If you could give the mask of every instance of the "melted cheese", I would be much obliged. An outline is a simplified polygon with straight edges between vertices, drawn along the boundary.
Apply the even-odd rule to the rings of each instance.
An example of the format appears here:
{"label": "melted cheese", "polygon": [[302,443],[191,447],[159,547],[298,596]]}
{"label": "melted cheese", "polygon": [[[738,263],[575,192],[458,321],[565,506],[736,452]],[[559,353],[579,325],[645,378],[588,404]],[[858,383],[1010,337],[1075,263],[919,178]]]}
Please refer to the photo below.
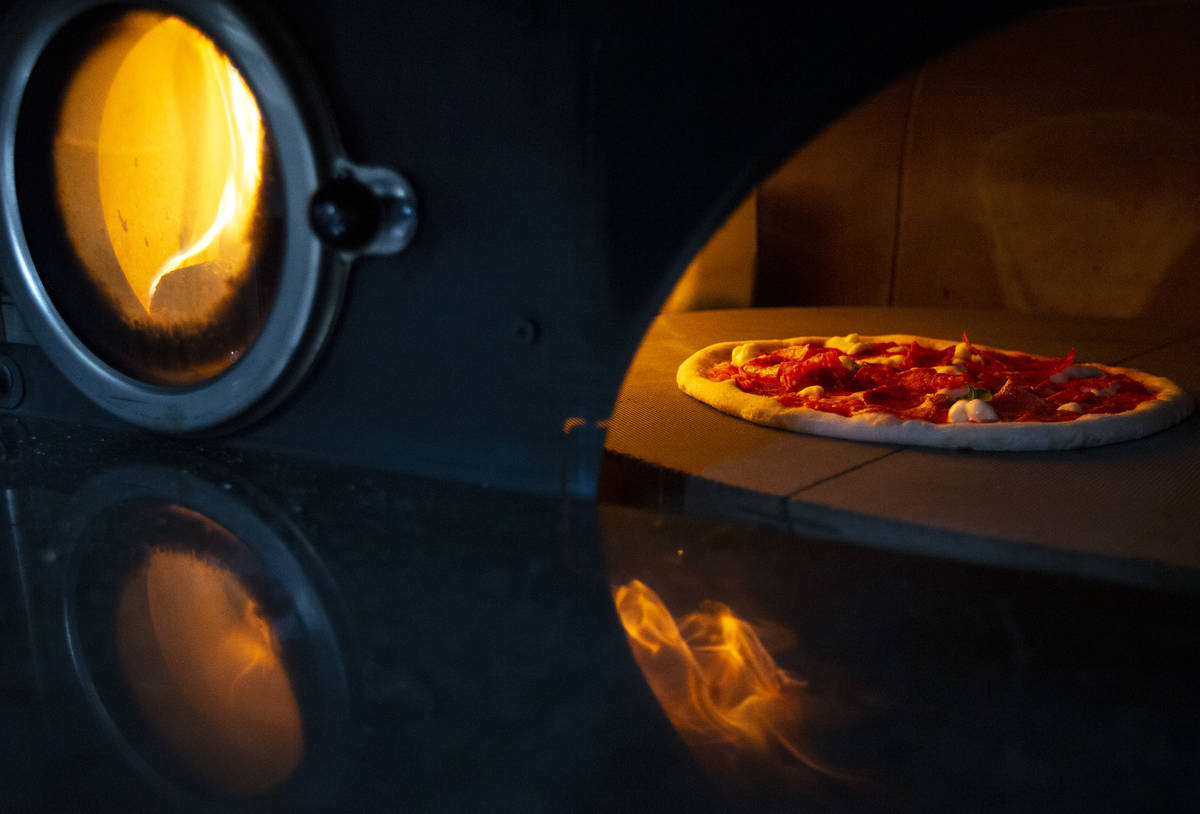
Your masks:
{"label": "melted cheese", "polygon": [[863,358],[857,361],[866,364],[880,364],[894,367],[898,367],[903,365],[905,359],[905,355],[885,355],[887,354]]}
{"label": "melted cheese", "polygon": [[959,400],[950,407],[948,418],[951,423],[964,423],[971,421],[982,423],[998,421],[998,416],[990,404],[980,399],[972,399],[970,400]]}
{"label": "melted cheese", "polygon": [[748,342],[736,346],[731,353],[731,363],[740,367],[763,353],[760,343],[752,342]]}
{"label": "melted cheese", "polygon": [[825,341],[825,347],[836,349],[850,356],[868,351],[873,347],[873,343],[863,342],[857,333],[851,333],[844,337],[831,337]]}

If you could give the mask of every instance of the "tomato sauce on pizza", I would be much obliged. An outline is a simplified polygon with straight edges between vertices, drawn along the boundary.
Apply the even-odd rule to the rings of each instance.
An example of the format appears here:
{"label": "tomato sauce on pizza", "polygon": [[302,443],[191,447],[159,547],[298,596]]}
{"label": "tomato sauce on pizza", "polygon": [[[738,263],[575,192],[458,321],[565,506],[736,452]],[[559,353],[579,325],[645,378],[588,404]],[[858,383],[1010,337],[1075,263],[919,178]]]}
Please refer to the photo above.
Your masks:
{"label": "tomato sauce on pizza", "polygon": [[[863,342],[853,333],[835,346],[793,345],[759,354],[739,364],[723,361],[707,373],[712,381],[732,380],[742,392],[773,397],[785,407],[805,407],[844,416],[874,411],[933,423],[1002,421],[1071,422],[1086,414],[1124,413],[1155,397],[1144,385],[1125,374],[1107,372],[1091,365],[1074,365],[1074,350],[1059,359],[973,347],[964,333],[963,342],[937,350],[917,342]],[[954,404],[977,400],[988,407],[967,405],[955,411]]]}

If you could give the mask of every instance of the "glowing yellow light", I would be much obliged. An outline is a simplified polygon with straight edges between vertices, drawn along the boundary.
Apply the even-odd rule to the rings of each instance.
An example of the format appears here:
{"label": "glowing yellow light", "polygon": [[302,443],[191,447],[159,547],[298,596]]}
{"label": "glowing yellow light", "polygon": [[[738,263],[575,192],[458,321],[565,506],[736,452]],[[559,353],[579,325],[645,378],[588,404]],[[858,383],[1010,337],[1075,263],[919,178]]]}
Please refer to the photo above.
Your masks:
{"label": "glowing yellow light", "polygon": [[54,145],[57,194],[69,237],[86,269],[105,290],[128,322],[178,326],[205,322],[255,260],[254,224],[262,180],[264,129],[253,94],[232,64],[205,35],[178,18],[138,11],[122,18],[112,34],[81,63],[65,94]]}
{"label": "glowing yellow light", "polygon": [[245,588],[230,572],[186,552],[155,549],[144,568],[127,581],[120,598],[117,619],[118,652],[124,674],[147,720],[179,758],[218,792],[238,796],[255,796],[276,787],[294,771],[303,757],[304,741],[299,709],[271,629]]}

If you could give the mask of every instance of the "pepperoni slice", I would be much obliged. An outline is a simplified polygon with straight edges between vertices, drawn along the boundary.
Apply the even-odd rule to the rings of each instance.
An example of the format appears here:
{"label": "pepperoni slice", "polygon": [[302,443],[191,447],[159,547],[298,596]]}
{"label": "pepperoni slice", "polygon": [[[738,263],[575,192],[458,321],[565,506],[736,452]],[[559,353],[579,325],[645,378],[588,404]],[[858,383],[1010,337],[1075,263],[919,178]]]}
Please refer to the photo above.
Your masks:
{"label": "pepperoni slice", "polygon": [[920,367],[932,367],[950,365],[953,357],[955,347],[951,346],[941,350],[936,350],[913,341],[907,347],[904,364],[904,368],[908,369]]}
{"label": "pepperoni slice", "polygon": [[915,406],[914,400],[924,400],[920,395],[899,384],[892,384],[876,387],[862,392],[862,398],[865,404],[886,407],[892,410],[899,410],[908,409]]}
{"label": "pepperoni slice", "polygon": [[814,385],[819,385],[827,389],[844,389],[853,375],[840,360],[841,354],[834,348],[812,349],[805,358],[781,363],[779,367],[779,380],[786,391],[795,392]]}
{"label": "pepperoni slice", "polygon": [[1044,421],[1062,418],[1054,405],[1039,396],[1026,387],[1016,383],[1010,377],[999,391],[995,393],[990,403],[992,408],[1003,421]]}

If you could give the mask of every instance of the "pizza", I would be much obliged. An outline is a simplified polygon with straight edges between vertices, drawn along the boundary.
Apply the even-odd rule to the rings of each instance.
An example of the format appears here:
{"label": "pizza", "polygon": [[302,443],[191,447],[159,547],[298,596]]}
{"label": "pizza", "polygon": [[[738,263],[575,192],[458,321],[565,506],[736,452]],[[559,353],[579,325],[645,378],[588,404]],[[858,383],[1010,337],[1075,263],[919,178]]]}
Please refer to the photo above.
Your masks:
{"label": "pizza", "polygon": [[696,352],[679,367],[676,384],[687,394],[723,412],[756,423],[792,431],[857,440],[941,447],[1004,451],[1052,450],[1095,446],[1145,437],[1182,421],[1193,411],[1193,398],[1172,381],[1129,368],[1076,362],[1073,350],[1060,359],[973,344],[965,334],[960,341],[905,335],[862,336],[852,333],[846,336],[717,343]]}

